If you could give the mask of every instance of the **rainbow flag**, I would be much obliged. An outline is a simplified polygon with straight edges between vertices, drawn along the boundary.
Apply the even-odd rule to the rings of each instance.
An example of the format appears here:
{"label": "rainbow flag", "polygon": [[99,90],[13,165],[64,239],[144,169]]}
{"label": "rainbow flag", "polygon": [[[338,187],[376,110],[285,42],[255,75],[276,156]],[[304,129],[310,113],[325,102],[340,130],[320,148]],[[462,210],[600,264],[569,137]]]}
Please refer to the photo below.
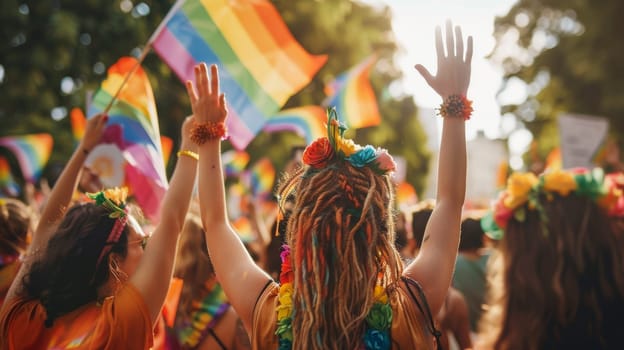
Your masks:
{"label": "rainbow flag", "polygon": [[[113,143],[121,150],[124,160],[125,182],[141,208],[148,218],[155,222],[159,219],[160,203],[168,186],[164,163],[164,155],[161,142],[156,106],[150,82],[144,70],[139,66],[129,78],[108,113],[109,119],[103,138],[102,143]],[[137,63],[136,59],[131,57],[122,57],[108,69],[108,75],[94,95],[87,114],[91,117],[104,110],[118,90],[125,77],[130,73]]]}
{"label": "rainbow flag", "polygon": [[374,55],[369,57],[354,67],[342,74],[326,85],[325,92],[328,97],[324,102],[324,106],[335,107],[337,112],[341,119],[345,121],[348,127],[353,128],[359,128],[377,125],[381,122],[381,119],[375,94],[369,80],[369,74],[376,60],[376,56]]}
{"label": "rainbow flag", "polygon": [[83,112],[80,108],[74,107],[70,112],[70,120],[72,131],[73,136],[76,143],[80,142],[84,135],[86,127],[86,119]]}
{"label": "rainbow flag", "polygon": [[167,165],[170,158],[173,147],[173,140],[170,138],[166,136],[161,136],[160,138],[162,150],[163,160],[165,166]]}
{"label": "rainbow flag", "polygon": [[17,197],[20,192],[20,187],[12,175],[11,172],[9,163],[7,159],[1,156],[0,157],[0,198],[3,194],[12,197]]}
{"label": "rainbow flag", "polygon": [[270,197],[272,192],[276,174],[275,168],[269,158],[265,157],[258,161],[248,170],[241,174],[241,181],[253,196],[264,198]]}
{"label": "rainbow flag", "polygon": [[193,67],[200,62],[218,65],[222,90],[226,94],[229,114],[227,121],[231,144],[239,150],[243,150],[260,130],[268,118],[277,112],[287,99],[307,84],[326,61],[327,57],[310,55],[294,38],[274,6],[268,0],[178,0],[153,36],[152,47],[171,68],[183,82],[194,79]]}
{"label": "rainbow flag", "polygon": [[52,135],[45,133],[15,136],[0,137],[0,147],[4,147],[10,150],[16,157],[22,172],[23,177],[27,182],[36,183],[39,179],[43,169],[47,163],[51,154],[53,147],[53,140]]}
{"label": "rainbow flag", "polygon": [[245,169],[248,164],[250,159],[250,155],[246,152],[242,151],[231,150],[223,153],[222,156],[224,171],[226,177],[238,176]]}
{"label": "rainbow flag", "polygon": [[323,107],[312,105],[283,110],[274,116],[270,117],[262,130],[268,132],[291,131],[305,138],[307,145],[316,139],[326,135],[326,130],[327,116],[326,111]]}
{"label": "rainbow flag", "polygon": [[404,209],[408,208],[410,206],[415,205],[418,201],[418,197],[416,192],[413,186],[406,182],[402,182],[396,186],[396,200],[399,208]]}

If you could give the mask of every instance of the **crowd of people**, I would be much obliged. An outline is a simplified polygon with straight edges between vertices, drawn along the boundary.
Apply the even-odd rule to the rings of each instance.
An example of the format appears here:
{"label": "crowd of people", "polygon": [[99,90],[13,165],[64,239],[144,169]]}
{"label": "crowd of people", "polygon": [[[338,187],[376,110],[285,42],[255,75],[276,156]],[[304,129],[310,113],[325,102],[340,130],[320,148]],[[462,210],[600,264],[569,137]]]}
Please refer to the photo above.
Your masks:
{"label": "crowd of people", "polygon": [[272,228],[251,208],[258,239],[256,244],[244,244],[229,222],[220,143],[226,136],[227,103],[220,90],[217,66],[196,65],[194,82],[186,83],[193,114],[183,122],[177,162],[161,207],[161,219],[148,234],[140,210],[128,201],[125,188],[102,189],[84,166],[87,155],[99,142],[108,118],[104,113],[88,120],[85,135],[39,209],[15,199],[0,199],[0,349],[469,349],[536,349],[569,348],[615,349],[624,345],[624,230],[624,173],[605,174],[601,169],[552,170],[542,174],[513,173],[490,213],[463,211],[466,188],[466,155],[465,124],[473,110],[468,96],[473,41],[450,23],[436,30],[437,71],[435,75],[419,64],[415,68],[443,101],[439,111],[443,119],[436,198],[404,211],[396,210],[392,177],[396,165],[387,150],[369,145],[362,146],[345,137],[345,128],[334,111],[328,111],[327,134],[304,148],[299,165],[289,166],[277,192],[277,210]]}

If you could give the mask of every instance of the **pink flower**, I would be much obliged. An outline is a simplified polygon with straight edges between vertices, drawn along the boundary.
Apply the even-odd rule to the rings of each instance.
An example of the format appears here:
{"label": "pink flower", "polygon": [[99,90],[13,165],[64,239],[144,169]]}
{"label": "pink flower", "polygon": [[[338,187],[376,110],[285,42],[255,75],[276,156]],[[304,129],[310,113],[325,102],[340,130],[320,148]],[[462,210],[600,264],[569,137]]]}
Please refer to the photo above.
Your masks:
{"label": "pink flower", "polygon": [[376,154],[376,159],[377,165],[379,169],[385,172],[395,171],[396,169],[396,164],[394,160],[391,155],[390,155],[386,149],[378,148],[377,147]]}

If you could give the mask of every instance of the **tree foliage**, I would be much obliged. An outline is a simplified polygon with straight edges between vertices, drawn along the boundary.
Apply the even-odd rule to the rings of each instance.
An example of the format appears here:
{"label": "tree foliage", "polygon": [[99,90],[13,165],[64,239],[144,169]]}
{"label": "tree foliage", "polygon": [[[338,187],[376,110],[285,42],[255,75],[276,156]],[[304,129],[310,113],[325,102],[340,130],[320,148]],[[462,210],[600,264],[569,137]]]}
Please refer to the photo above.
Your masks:
{"label": "tree foliage", "polygon": [[[92,0],[27,1],[5,0],[0,6],[0,73],[0,119],[2,135],[38,132],[51,132],[56,140],[52,162],[65,161],[74,147],[68,118],[64,118],[73,106],[84,107],[87,92],[96,89],[106,74],[105,70],[121,56],[131,54],[136,56],[172,5],[172,0],[133,1],[117,0],[112,2]],[[377,8],[347,0],[292,1],[276,0],[274,3],[295,36],[310,53],[330,55],[328,62],[310,84],[290,99],[285,107],[319,103],[324,99],[323,88],[326,82],[374,52],[381,58],[370,76],[379,101],[383,122],[379,127],[351,131],[357,142],[384,145],[394,154],[405,156],[408,163],[408,181],[422,191],[428,167],[429,155],[425,145],[425,135],[417,121],[417,111],[411,96],[390,96],[386,88],[402,76],[392,60],[397,47],[392,31],[389,8]],[[179,124],[190,111],[184,87],[170,69],[154,54],[149,54],[143,64],[149,74],[156,97],[162,133],[178,141]],[[261,133],[247,149],[253,160],[268,155],[280,169],[285,162],[291,146],[303,144],[304,140],[292,134],[284,132],[269,134]]]}
{"label": "tree foliage", "polygon": [[537,138],[540,156],[544,155],[559,143],[556,121],[559,114],[567,112],[603,116],[609,118],[611,134],[622,144],[624,138],[624,87],[621,82],[624,75],[624,42],[618,38],[624,30],[624,23],[619,17],[624,9],[624,2],[617,0],[594,1],[586,0],[519,0],[506,15],[496,19],[495,26],[496,46],[490,58],[504,67],[505,84],[517,79],[527,84],[527,97],[521,103],[503,106],[503,112],[513,112]]}

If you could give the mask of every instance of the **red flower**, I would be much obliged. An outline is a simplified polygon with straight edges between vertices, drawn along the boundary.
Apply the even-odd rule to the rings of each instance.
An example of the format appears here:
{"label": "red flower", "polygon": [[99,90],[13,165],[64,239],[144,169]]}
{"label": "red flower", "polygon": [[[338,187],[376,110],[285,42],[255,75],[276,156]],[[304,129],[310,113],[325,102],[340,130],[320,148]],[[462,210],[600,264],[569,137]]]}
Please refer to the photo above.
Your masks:
{"label": "red flower", "polygon": [[329,141],[326,137],[322,137],[324,138],[319,138],[309,145],[306,148],[303,154],[303,162],[308,165],[316,169],[324,168],[328,163],[334,156],[334,151]]}

